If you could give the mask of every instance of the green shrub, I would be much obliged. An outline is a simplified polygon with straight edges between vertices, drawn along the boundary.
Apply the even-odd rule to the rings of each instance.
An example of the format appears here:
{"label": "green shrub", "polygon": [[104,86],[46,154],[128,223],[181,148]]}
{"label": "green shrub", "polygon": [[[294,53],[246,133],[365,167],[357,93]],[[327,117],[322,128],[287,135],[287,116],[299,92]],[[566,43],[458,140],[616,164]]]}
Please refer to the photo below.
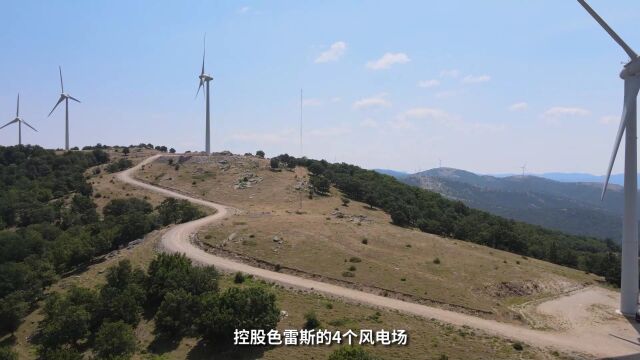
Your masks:
{"label": "green shrub", "polygon": [[129,359],[134,352],[136,347],[136,339],[131,326],[120,321],[121,322],[107,322],[102,325],[96,334],[95,347],[94,345],[95,350],[101,359]]}
{"label": "green shrub", "polygon": [[310,311],[304,314],[305,321],[304,328],[308,330],[315,329],[319,327],[320,326],[320,322],[317,317],[316,313],[314,311]]}
{"label": "green shrub", "polygon": [[243,283],[245,280],[245,275],[240,272],[236,272],[234,276],[234,283],[239,284]]}

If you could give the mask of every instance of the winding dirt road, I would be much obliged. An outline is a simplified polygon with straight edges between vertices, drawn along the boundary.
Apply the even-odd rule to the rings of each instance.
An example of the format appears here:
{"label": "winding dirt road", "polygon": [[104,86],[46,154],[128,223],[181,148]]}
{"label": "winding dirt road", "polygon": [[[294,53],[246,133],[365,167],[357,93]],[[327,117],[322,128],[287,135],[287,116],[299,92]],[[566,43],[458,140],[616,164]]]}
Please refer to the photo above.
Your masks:
{"label": "winding dirt road", "polygon": [[156,155],[146,159],[134,167],[119,173],[116,176],[120,181],[171,197],[188,200],[193,203],[215,209],[215,214],[193,221],[173,226],[163,235],[161,243],[166,251],[183,253],[195,262],[214,266],[219,269],[232,272],[241,272],[288,287],[309,290],[329,296],[371,306],[392,309],[429,319],[433,319],[459,326],[465,325],[501,337],[520,341],[539,347],[548,348],[600,357],[610,357],[637,354],[640,358],[640,346],[635,339],[620,339],[614,334],[599,332],[599,326],[593,326],[591,331],[577,335],[567,332],[533,330],[523,327],[480,318],[469,315],[376,295],[356,290],[259,268],[207,253],[190,242],[191,236],[201,227],[219,221],[235,211],[234,209],[208,201],[191,197],[137,180],[133,177],[133,173],[145,164],[152,162],[161,155]]}

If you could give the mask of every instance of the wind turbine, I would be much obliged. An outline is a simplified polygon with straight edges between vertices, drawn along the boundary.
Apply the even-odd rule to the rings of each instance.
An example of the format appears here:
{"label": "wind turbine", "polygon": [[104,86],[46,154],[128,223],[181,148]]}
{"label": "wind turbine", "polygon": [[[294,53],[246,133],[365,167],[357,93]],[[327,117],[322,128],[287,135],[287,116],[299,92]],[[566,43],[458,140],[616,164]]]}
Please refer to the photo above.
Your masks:
{"label": "wind turbine", "polygon": [[47,117],[50,117],[60,103],[65,102],[65,150],[69,151],[69,99],[80,103],[80,101],[66,93],[64,91],[63,81],[61,67],[59,66],[60,83],[61,87],[61,93],[58,101],[53,108]]}
{"label": "wind turbine", "polygon": [[21,126],[23,123],[27,126],[33,130],[37,132],[38,131],[24,120],[24,119],[20,118],[19,113],[20,97],[18,93],[17,100],[17,104],[16,117],[1,127],[0,128],[1,129],[6,127],[12,124],[17,123],[18,125],[19,145],[22,145],[21,140]]}
{"label": "wind turbine", "polygon": [[199,86],[196,95],[196,99],[205,82],[206,84],[205,90],[206,104],[206,121],[205,150],[207,155],[211,154],[210,153],[210,87],[209,83],[214,78],[205,73],[205,66],[206,44],[206,34],[204,39],[203,54],[203,58],[202,62],[201,73],[199,76]]}
{"label": "wind turbine", "polygon": [[525,175],[526,167],[526,162],[524,165],[520,167],[522,171],[522,177],[526,176]]}
{"label": "wind turbine", "polygon": [[622,242],[621,277],[621,289],[620,312],[627,316],[634,316],[637,310],[638,298],[638,247],[637,200],[637,96],[640,89],[640,60],[637,55],[607,24],[584,0],[577,0],[586,10],[623,49],[630,56],[630,61],[623,66],[620,76],[624,81],[624,99],[622,115],[602,192],[602,200],[605,194],[611,173],[621,141],[622,137],[626,132],[625,143],[624,197],[623,237]]}

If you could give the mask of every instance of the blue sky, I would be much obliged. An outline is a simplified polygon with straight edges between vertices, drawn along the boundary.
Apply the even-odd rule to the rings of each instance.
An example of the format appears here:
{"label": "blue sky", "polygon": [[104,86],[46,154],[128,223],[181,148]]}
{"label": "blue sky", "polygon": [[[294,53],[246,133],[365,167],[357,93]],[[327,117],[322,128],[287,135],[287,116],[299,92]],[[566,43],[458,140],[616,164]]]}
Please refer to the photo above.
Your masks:
{"label": "blue sky", "polygon": [[[57,65],[63,65],[66,90],[83,104],[71,104],[71,145],[149,143],[171,145],[180,151],[204,148],[204,99],[194,99],[201,57],[203,33],[207,32],[207,70],[212,76],[212,149],[244,153],[263,149],[269,156],[287,152],[298,156],[299,92],[303,87],[305,96],[303,138],[305,155],[361,165],[411,171],[444,165],[485,173],[517,172],[525,161],[529,172],[583,171],[601,174],[606,168],[621,111],[622,81],[617,77],[626,55],[575,1],[297,1],[26,1],[3,2],[0,11],[0,49],[0,121],[13,119],[16,93],[21,92],[21,115],[40,131],[23,130],[23,141],[53,148],[64,146],[64,111],[46,117],[59,95]],[[634,1],[591,0],[591,4],[634,49],[640,52],[640,35],[637,31],[640,4]],[[17,128],[0,130],[0,145],[17,143]],[[621,153],[614,171],[620,171],[623,158]]]}

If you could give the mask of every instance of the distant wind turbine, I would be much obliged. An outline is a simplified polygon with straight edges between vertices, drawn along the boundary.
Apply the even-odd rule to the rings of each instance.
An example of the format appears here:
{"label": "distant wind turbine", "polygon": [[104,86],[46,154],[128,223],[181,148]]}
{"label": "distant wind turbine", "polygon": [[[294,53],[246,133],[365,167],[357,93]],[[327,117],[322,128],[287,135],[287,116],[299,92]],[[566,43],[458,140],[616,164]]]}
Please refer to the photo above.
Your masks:
{"label": "distant wind turbine", "polygon": [[584,0],[577,0],[586,10],[622,48],[630,56],[630,61],[623,66],[620,76],[624,81],[624,99],[622,115],[602,192],[602,198],[604,198],[611,173],[623,135],[626,131],[625,146],[624,201],[623,233],[621,263],[621,287],[620,312],[627,316],[635,316],[638,306],[639,281],[638,266],[638,237],[637,206],[637,96],[640,89],[640,60],[637,55],[607,24]]}
{"label": "distant wind turbine", "polygon": [[214,78],[205,73],[205,66],[206,44],[206,34],[204,40],[203,55],[201,73],[199,76],[199,86],[196,95],[196,99],[202,87],[206,84],[205,90],[206,106],[206,124],[205,147],[206,155],[210,154],[210,87],[209,83]]}
{"label": "distant wind turbine", "polygon": [[60,103],[65,102],[65,150],[69,151],[69,99],[80,103],[80,101],[68,94],[64,92],[64,88],[61,67],[59,66],[60,83],[61,87],[61,93],[58,101],[53,108],[49,114],[48,117],[52,114]]}
{"label": "distant wind turbine", "polygon": [[519,168],[522,170],[522,177],[526,176],[525,175],[526,167],[526,162],[524,165]]}
{"label": "distant wind turbine", "polygon": [[7,123],[7,124],[3,125],[0,129],[4,128],[12,124],[17,123],[18,125],[18,137],[19,141],[18,144],[22,146],[21,137],[21,126],[23,123],[27,126],[33,130],[37,132],[38,131],[24,120],[24,119],[20,118],[19,112],[20,104],[20,97],[18,93],[17,100],[17,104],[16,117],[12,120]]}

